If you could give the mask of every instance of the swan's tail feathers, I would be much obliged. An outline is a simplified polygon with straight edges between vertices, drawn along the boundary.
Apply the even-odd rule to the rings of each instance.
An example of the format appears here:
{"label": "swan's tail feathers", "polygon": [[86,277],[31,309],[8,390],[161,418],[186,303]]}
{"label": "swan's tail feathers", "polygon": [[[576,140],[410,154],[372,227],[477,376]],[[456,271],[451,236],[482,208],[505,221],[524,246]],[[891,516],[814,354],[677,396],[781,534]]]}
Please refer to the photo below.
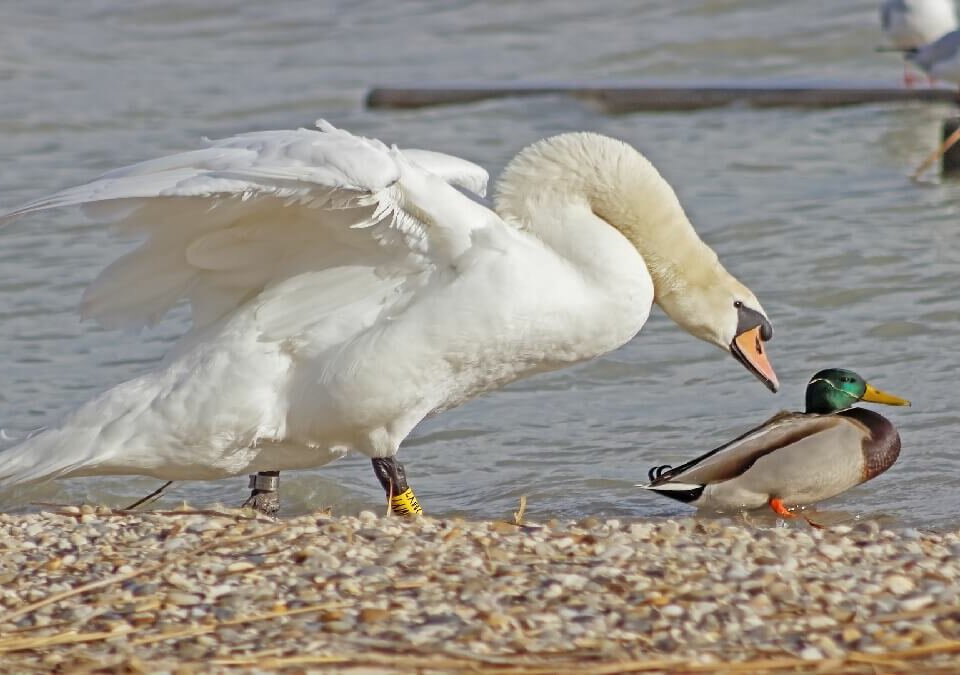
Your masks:
{"label": "swan's tail feathers", "polygon": [[50,429],[37,432],[14,446],[0,451],[0,489],[7,489],[16,486],[43,482],[70,475],[90,463],[91,450],[97,434],[90,430],[85,433],[63,429]]}
{"label": "swan's tail feathers", "polygon": [[667,497],[683,502],[688,503],[693,502],[700,498],[706,486],[702,484],[677,482],[665,482],[660,484],[655,483],[639,484],[635,486],[652,491]]}

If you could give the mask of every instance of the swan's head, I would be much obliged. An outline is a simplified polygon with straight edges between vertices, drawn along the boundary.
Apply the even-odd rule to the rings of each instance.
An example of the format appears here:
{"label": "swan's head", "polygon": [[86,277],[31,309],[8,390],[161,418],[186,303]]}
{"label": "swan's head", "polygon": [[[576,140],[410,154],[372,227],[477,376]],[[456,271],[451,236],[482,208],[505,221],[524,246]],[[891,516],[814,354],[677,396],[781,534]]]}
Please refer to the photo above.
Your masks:
{"label": "swan's head", "polygon": [[755,295],[722,267],[713,250],[699,239],[670,185],[644,156],[627,143],[598,134],[581,132],[564,134],[541,141],[523,150],[507,167],[497,186],[496,200],[498,213],[533,231],[550,226],[543,222],[544,204],[570,203],[587,205],[591,213],[618,230],[639,251],[654,283],[655,302],[678,324],[693,335],[726,350],[775,393],[779,385],[763,344],[773,336],[772,326]]}
{"label": "swan's head", "polygon": [[701,274],[690,274],[678,285],[658,295],[657,302],[671,318],[691,334],[728,352],[772,391],[776,392],[779,387],[778,379],[768,357],[765,343],[773,337],[773,328],[762,307],[752,292],[731,275],[717,262],[715,268]]}

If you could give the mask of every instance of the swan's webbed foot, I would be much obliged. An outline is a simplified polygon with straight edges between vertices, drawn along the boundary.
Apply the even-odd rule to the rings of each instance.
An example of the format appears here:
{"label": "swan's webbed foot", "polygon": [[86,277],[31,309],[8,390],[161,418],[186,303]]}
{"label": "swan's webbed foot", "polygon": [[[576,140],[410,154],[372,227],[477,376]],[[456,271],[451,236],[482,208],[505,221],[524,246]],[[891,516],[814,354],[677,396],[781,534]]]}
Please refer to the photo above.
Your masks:
{"label": "swan's webbed foot", "polygon": [[392,457],[376,458],[371,459],[375,474],[386,492],[391,514],[400,515],[422,515],[423,512],[413,491],[407,483],[404,467]]}
{"label": "swan's webbed foot", "polygon": [[250,475],[249,487],[251,488],[251,494],[242,506],[247,507],[274,518],[278,513],[280,508],[279,489],[279,471],[264,471]]}

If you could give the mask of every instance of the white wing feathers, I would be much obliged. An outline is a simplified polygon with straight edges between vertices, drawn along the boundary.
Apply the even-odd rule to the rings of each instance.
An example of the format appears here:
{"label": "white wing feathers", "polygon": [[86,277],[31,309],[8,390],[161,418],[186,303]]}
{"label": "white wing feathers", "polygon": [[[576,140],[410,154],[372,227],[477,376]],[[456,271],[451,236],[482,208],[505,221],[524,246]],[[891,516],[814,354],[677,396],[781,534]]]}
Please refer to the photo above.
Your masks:
{"label": "white wing feathers", "polygon": [[417,149],[402,149],[402,153],[406,158],[427,171],[441,177],[449,183],[465,189],[481,197],[485,196],[489,177],[488,173],[482,168],[471,162],[449,155],[432,151]]}
{"label": "white wing feathers", "polygon": [[[110,172],[87,184],[44,197],[0,217],[0,223],[37,211],[80,204],[89,216],[114,223],[121,231],[147,234],[145,243],[108,266],[84,293],[83,314],[111,326],[143,326],[157,322],[179,299],[189,299],[195,328],[204,326],[293,276],[304,275],[289,291],[304,301],[286,303],[288,315],[308,307],[336,311],[338,304],[357,303],[362,295],[376,304],[425,271],[450,265],[470,247],[474,231],[500,219],[450,185],[456,185],[483,196],[488,173],[470,162],[436,152],[390,148],[376,140],[359,137],[320,121],[317,130],[255,132],[213,142],[207,148],[148,161]],[[316,296],[320,284],[328,291],[325,298]]]}

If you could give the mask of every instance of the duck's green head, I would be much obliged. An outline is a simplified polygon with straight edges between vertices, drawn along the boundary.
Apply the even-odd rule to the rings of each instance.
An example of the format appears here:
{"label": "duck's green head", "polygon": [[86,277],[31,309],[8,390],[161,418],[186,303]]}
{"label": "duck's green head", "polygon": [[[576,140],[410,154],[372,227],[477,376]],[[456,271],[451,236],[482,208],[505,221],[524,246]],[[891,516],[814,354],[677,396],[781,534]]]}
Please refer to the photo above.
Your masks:
{"label": "duck's green head", "polygon": [[863,401],[901,406],[910,405],[909,401],[876,389],[856,373],[845,369],[833,368],[820,371],[813,376],[807,386],[806,393],[806,413],[828,414],[851,407],[859,401]]}

